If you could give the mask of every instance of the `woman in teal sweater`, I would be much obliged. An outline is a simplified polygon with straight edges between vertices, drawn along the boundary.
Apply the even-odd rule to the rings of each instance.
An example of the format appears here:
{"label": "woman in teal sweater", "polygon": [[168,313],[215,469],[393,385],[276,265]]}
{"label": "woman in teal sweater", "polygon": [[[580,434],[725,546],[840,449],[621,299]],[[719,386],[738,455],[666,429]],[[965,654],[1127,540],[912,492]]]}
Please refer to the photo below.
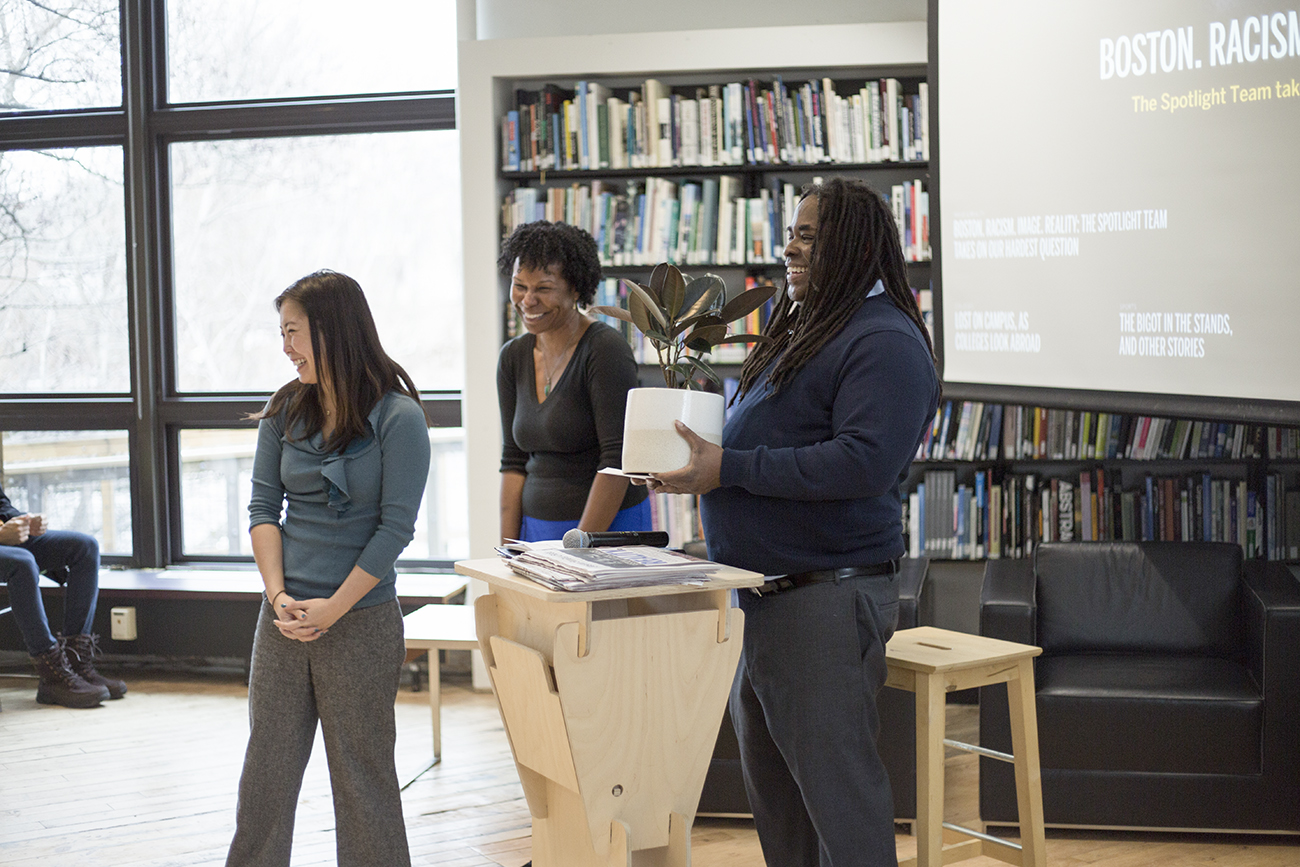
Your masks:
{"label": "woman in teal sweater", "polygon": [[297,370],[297,378],[279,390],[261,413],[249,512],[253,552],[266,589],[254,643],[250,684],[250,738],[240,782],[237,826],[226,864],[288,867],[297,799],[318,723],[323,731],[334,796],[338,865],[410,865],[393,750],[396,737],[394,707],[404,649],[402,620],[395,589],[395,560],[412,538],[430,461],[426,418],[410,376],[384,352],[360,285],[345,275],[321,270],[298,281],[277,297],[284,351]]}

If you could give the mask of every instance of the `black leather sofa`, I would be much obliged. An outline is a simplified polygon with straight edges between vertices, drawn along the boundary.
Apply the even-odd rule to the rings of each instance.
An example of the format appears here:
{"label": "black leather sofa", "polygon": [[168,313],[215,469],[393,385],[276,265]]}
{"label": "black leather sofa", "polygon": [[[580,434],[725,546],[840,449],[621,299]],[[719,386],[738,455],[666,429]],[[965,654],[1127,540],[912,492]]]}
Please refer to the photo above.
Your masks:
{"label": "black leather sofa", "polygon": [[[1228,543],[1058,543],[1039,546],[1032,559],[988,561],[981,597],[981,634],[1043,647],[1034,667],[1044,812],[1047,825],[1201,830],[1300,831],[1300,583],[1284,564],[1242,560],[1240,549]],[[981,757],[979,814],[991,825],[1017,825],[1015,786],[1011,765]],[[980,711],[980,744],[995,750],[1011,752],[1005,689],[982,689]]]}
{"label": "black leather sofa", "polygon": [[[877,701],[882,729],[878,746],[891,781],[897,822],[911,822],[915,817],[916,791],[915,768],[915,698],[912,693],[885,687]],[[724,716],[712,759],[706,777],[698,812],[703,815],[750,815],[750,809],[741,773],[738,743],[728,710]],[[898,630],[919,626],[919,604],[928,568],[928,559],[903,559],[900,571],[900,598]]]}

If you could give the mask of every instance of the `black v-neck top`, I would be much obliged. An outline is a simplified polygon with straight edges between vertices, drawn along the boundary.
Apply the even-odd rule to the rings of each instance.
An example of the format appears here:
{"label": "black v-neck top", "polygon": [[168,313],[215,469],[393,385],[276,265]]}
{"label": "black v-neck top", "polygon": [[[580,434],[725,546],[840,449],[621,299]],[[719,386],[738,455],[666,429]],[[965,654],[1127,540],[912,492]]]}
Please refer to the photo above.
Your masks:
{"label": "black v-neck top", "polygon": [[[503,448],[501,470],[523,472],[527,476],[522,493],[522,514],[541,520],[556,521],[580,519],[596,472],[603,467],[620,467],[626,392],[637,385],[637,367],[629,345],[620,332],[598,321],[588,327],[575,346],[573,355],[545,400],[539,404],[535,382],[534,349],[537,337],[528,332],[507,342],[499,355],[497,382],[502,426]],[[645,487],[629,485],[620,509],[641,503],[648,494]]]}

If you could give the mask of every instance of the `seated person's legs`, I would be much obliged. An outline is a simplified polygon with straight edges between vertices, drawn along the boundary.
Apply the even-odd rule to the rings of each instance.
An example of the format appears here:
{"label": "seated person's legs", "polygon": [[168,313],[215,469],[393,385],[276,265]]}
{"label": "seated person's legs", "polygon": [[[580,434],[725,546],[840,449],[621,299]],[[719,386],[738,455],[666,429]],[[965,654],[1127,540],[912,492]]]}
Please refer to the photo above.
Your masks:
{"label": "seated person's legs", "polygon": [[[36,700],[41,703],[83,708],[96,706],[110,695],[106,686],[90,683],[70,667],[62,642],[57,641],[50,630],[39,586],[39,572],[44,565],[30,548],[37,537],[21,545],[0,545],[0,579],[6,583],[14,616],[40,678]],[[72,608],[79,604],[70,591],[67,605]],[[94,559],[97,584],[98,557],[96,549]]]}
{"label": "seated person's legs", "polygon": [[52,579],[66,587],[62,642],[70,667],[88,683],[106,688],[111,699],[121,698],[128,689],[123,681],[105,677],[93,667],[93,658],[98,652],[97,636],[91,634],[98,596],[99,552],[97,540],[87,534],[70,531],[47,531],[40,536],[31,538],[26,545],[35,557],[37,563]]}

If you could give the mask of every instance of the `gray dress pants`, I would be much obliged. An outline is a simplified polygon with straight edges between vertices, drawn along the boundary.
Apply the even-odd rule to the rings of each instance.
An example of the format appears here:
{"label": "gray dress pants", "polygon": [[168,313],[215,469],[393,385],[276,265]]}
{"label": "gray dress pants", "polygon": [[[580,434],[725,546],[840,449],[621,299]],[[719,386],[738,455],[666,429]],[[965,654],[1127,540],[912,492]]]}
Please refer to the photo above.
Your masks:
{"label": "gray dress pants", "polygon": [[227,867],[288,867],[298,798],[319,721],[326,749],[336,820],[337,864],[341,867],[407,867],[410,863],[395,763],[396,732],[394,706],[405,651],[400,607],[396,600],[348,612],[320,639],[306,643],[284,638],[274,624],[270,606],[263,604],[254,641],[249,697],[250,737],[239,787],[236,830],[227,858]]}
{"label": "gray dress pants", "polygon": [[896,867],[892,791],[876,746],[880,723],[875,699],[886,678],[885,645],[894,632],[898,616],[898,576],[882,574],[811,585],[761,597],[740,589],[739,601],[745,617],[742,659],[729,703],[740,746],[744,780],[767,867]]}

